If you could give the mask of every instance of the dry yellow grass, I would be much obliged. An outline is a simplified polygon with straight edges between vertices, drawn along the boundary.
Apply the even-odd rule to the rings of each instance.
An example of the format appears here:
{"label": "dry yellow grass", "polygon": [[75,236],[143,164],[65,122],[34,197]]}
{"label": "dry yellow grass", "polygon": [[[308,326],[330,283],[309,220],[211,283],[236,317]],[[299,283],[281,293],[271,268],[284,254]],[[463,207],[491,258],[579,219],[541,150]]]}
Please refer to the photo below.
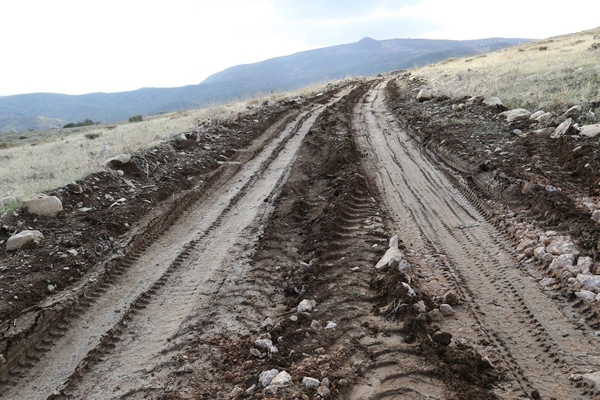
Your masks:
{"label": "dry yellow grass", "polygon": [[[199,121],[208,120],[217,124],[226,120],[233,119],[240,113],[252,113],[252,107],[267,101],[273,102],[301,96],[308,96],[324,90],[327,84],[320,84],[289,92],[275,93],[225,105],[147,117],[142,122],[134,123],[124,122],[60,130],[22,133],[32,137],[21,144],[3,142],[0,148],[0,200],[7,197],[23,198],[25,196],[59,187],[97,171],[103,169],[103,160],[96,156],[104,145],[110,146],[114,154],[129,153],[154,146],[159,142],[172,136],[193,130]],[[12,207],[0,205],[0,210]],[[97,136],[93,139],[87,138]]]}
{"label": "dry yellow grass", "polygon": [[543,109],[549,111],[563,109],[575,104],[589,105],[600,100],[600,28],[587,31],[546,39],[478,56],[451,60],[417,69],[413,72],[427,78],[435,90],[453,97],[480,95],[500,97],[508,107],[526,107],[532,111]]}

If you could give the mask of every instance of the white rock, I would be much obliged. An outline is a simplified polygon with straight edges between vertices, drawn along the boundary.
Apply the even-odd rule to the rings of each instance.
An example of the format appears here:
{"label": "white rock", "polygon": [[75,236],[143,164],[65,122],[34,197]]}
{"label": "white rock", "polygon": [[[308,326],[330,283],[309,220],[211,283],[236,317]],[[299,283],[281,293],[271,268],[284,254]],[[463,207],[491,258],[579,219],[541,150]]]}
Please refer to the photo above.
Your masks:
{"label": "white rock", "polygon": [[316,306],[316,302],[315,300],[311,300],[303,299],[299,304],[297,308],[297,313],[308,312],[312,311]]}
{"label": "white rock", "polygon": [[571,254],[563,254],[557,257],[551,262],[550,267],[551,268],[558,270],[573,266],[574,258],[575,257]]}
{"label": "white rock", "polygon": [[402,286],[405,288],[407,293],[407,297],[410,299],[414,298],[416,295],[415,291],[406,283],[405,282],[401,282]]}
{"label": "white rock", "polygon": [[311,321],[310,328],[316,331],[319,331],[323,329],[322,323],[316,320],[312,320],[314,321]]}
{"label": "white rock", "polygon": [[591,302],[595,301],[596,297],[596,293],[586,290],[576,291],[575,294],[576,296],[587,302]]}
{"label": "white rock", "polygon": [[600,222],[600,210],[594,210],[592,213],[591,217],[593,221]]}
{"label": "white rock", "polygon": [[467,105],[480,104],[484,101],[484,97],[480,95],[476,96],[474,96],[468,99],[466,102]]}
{"label": "white rock", "polygon": [[535,112],[528,118],[531,120],[535,120],[542,115],[546,113],[545,112],[541,110]]}
{"label": "white rock", "polygon": [[310,377],[304,377],[302,381],[302,384],[307,388],[316,388],[320,386],[320,381],[317,379]]}
{"label": "white rock", "polygon": [[521,108],[519,109],[514,109],[507,111],[503,113],[506,118],[507,121],[510,122],[525,120],[529,118],[531,114],[531,112],[525,109]]}
{"label": "white rock", "polygon": [[592,138],[595,137],[600,134],[600,124],[596,124],[592,125],[585,125],[580,127],[580,135]]}
{"label": "white rock", "polygon": [[569,117],[568,119],[561,123],[554,131],[551,135],[550,137],[554,139],[559,138],[565,135],[571,128],[573,124],[573,120]]}
{"label": "white rock", "polygon": [[262,328],[268,328],[273,326],[273,320],[269,317],[265,319],[261,325]]}
{"label": "white rock", "polygon": [[581,113],[582,109],[582,106],[580,105],[575,105],[571,107],[562,115],[565,116],[577,116]]}
{"label": "white rock", "polygon": [[483,102],[483,104],[489,107],[502,106],[503,106],[502,100],[498,97],[488,97],[490,98],[486,98]]}
{"label": "white rock", "polygon": [[38,194],[28,197],[22,200],[22,208],[30,213],[43,216],[47,216],[54,217],[60,213],[63,209],[62,202],[55,196],[48,196],[44,194]]}
{"label": "white rock", "polygon": [[331,385],[329,378],[325,377],[321,382],[321,386],[330,387]]}
{"label": "white rock", "polygon": [[580,254],[579,250],[575,246],[570,239],[564,236],[557,236],[552,239],[549,245],[546,246],[545,251],[554,255],[568,254],[572,254],[576,256]]}
{"label": "white rock", "polygon": [[453,314],[454,312],[453,308],[450,305],[446,304],[441,304],[439,308],[441,313],[445,316],[449,316]]}
{"label": "white rock", "polygon": [[105,163],[107,167],[114,168],[122,167],[124,165],[130,162],[131,158],[132,157],[128,154],[120,154],[118,155],[113,157],[109,159]]}
{"label": "white rock", "polygon": [[229,396],[230,396],[235,399],[237,398],[241,398],[245,392],[241,387],[237,386],[230,392]]}
{"label": "white rock", "polygon": [[259,383],[260,383],[262,387],[266,387],[270,385],[272,381],[279,373],[280,372],[276,369],[270,369],[272,370],[263,371],[259,376]]}
{"label": "white rock", "polygon": [[534,250],[534,256],[538,259],[543,259],[543,258],[546,253],[544,245],[539,247],[536,247]]}
{"label": "white rock", "polygon": [[328,322],[324,329],[327,330],[332,330],[336,328],[337,326],[337,324],[331,321],[328,321]]}
{"label": "white rock", "polygon": [[327,399],[331,397],[331,392],[329,388],[325,386],[320,386],[317,390],[317,394],[323,398],[323,399]]}
{"label": "white rock", "polygon": [[414,304],[415,309],[419,312],[421,313],[425,313],[427,311],[426,306],[423,300],[421,300]]}
{"label": "white rock", "polygon": [[431,100],[433,97],[433,93],[428,89],[421,89],[418,93],[416,98],[417,98],[418,101],[424,101]]}
{"label": "white rock", "polygon": [[576,278],[579,281],[583,284],[583,288],[590,291],[599,292],[600,290],[600,275],[584,274],[578,274]]}
{"label": "white rock", "polygon": [[18,201],[18,198],[13,196],[9,196],[9,197],[2,198],[0,201],[0,206],[6,206],[14,202]]}
{"label": "white rock", "polygon": [[398,246],[398,238],[395,234],[389,241],[389,248],[387,251],[377,264],[376,263],[375,269],[380,269],[385,267],[389,267],[394,268],[398,267],[403,259],[403,254],[399,251]]}
{"label": "white rock", "polygon": [[441,311],[437,309],[433,309],[427,313],[431,319],[432,321],[437,322],[441,321],[443,319]]}
{"label": "white rock", "polygon": [[273,344],[271,340],[267,339],[256,339],[254,342],[255,347],[259,348],[260,349],[269,349]]}
{"label": "white rock", "polygon": [[41,241],[44,237],[40,231],[34,230],[26,230],[12,236],[7,240],[6,247],[6,251],[13,251],[18,249],[31,247],[38,246]]}
{"label": "white rock", "polygon": [[281,371],[272,379],[269,385],[270,386],[274,386],[281,387],[288,386],[292,384],[292,379],[291,375],[287,372],[285,371]]}
{"label": "white rock", "polygon": [[587,256],[585,257],[579,257],[577,261],[577,267],[579,267],[582,273],[589,273],[590,269],[592,268],[593,264],[594,263],[592,258]]}

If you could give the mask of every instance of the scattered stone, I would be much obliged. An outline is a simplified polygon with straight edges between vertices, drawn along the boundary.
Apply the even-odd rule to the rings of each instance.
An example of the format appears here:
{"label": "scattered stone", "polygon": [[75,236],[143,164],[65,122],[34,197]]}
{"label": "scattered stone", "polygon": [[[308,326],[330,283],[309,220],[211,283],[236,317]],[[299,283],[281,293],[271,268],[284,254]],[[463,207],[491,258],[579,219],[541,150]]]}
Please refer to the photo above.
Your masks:
{"label": "scattered stone", "polygon": [[573,266],[574,261],[576,257],[572,254],[561,254],[552,261],[550,265],[550,268],[558,270]]}
{"label": "scattered stone", "polygon": [[[554,115],[554,114],[550,112],[546,112],[536,118],[536,122],[537,121],[540,123],[544,124],[550,121]],[[550,129],[552,129],[551,127]]]}
{"label": "scattered stone", "polygon": [[329,378],[325,377],[321,382],[321,386],[329,387],[331,386]]}
{"label": "scattered stone", "polygon": [[413,290],[411,286],[404,282],[401,282],[401,284],[405,290],[405,295],[410,299],[414,298],[416,296],[416,292]]}
{"label": "scattered stone", "polygon": [[254,383],[253,385],[249,387],[246,391],[246,395],[248,396],[252,396],[255,392],[256,388],[256,386]]}
{"label": "scattered stone", "polygon": [[6,197],[1,200],[0,201],[0,205],[2,206],[6,206],[10,204],[18,201],[18,198],[13,196],[8,196],[10,197]]}
{"label": "scattered stone", "polygon": [[594,262],[592,258],[587,256],[585,257],[579,257],[577,261],[577,266],[580,270],[580,272],[585,274],[589,273],[589,272],[592,267]]}
{"label": "scattered stone", "polygon": [[[288,372],[284,371],[281,371],[271,380],[269,386],[273,386],[282,387],[288,386],[292,384],[292,380],[291,376]],[[275,370],[270,370],[273,371],[277,371]]]}
{"label": "scattered stone", "polygon": [[265,319],[261,325],[261,326],[263,329],[267,329],[273,326],[273,320],[269,317]]}
{"label": "scattered stone", "polygon": [[255,357],[257,358],[261,358],[264,357],[264,353],[262,353],[258,350],[255,348],[251,348],[250,350],[250,354]]}
{"label": "scattered stone", "polygon": [[535,112],[528,118],[531,120],[535,120],[542,115],[546,113],[545,112],[541,110]]}
{"label": "scattered stone", "polygon": [[483,103],[484,99],[485,99],[484,96],[478,95],[479,96],[474,96],[470,98],[466,101],[466,105],[470,106],[475,104],[479,104]]}
{"label": "scattered stone", "polygon": [[443,299],[443,303],[453,306],[459,304],[459,297],[453,291],[449,291],[444,294]]}
{"label": "scattered stone", "polygon": [[453,315],[454,311],[452,307],[448,304],[441,304],[439,308],[441,313],[445,316],[449,316]]}
{"label": "scattered stone", "polygon": [[47,289],[49,293],[53,293],[55,291],[56,287],[54,285],[50,284],[47,287]]}
{"label": "scattered stone", "polygon": [[298,316],[294,315],[292,317],[291,315],[289,319],[293,322],[299,321],[298,320]]}
{"label": "scattered stone", "polygon": [[120,154],[116,156],[109,159],[105,163],[107,167],[112,168],[119,168],[123,166],[131,161],[131,156],[128,154]]}
{"label": "scattered stone", "polygon": [[83,188],[79,185],[73,182],[66,185],[66,189],[75,194],[79,194],[83,193]]}
{"label": "scattered stone", "polygon": [[563,112],[563,116],[568,117],[578,117],[583,109],[581,105],[575,105],[570,108],[564,113]]}
{"label": "scattered stone", "polygon": [[580,131],[579,133],[580,135],[592,138],[595,137],[600,134],[600,124],[596,124],[592,125],[584,125],[580,127]]}
{"label": "scattered stone", "polygon": [[525,120],[529,118],[531,114],[531,112],[525,109],[521,108],[517,109],[514,109],[498,114],[506,117],[506,121],[509,122],[513,122],[518,121]]}
{"label": "scattered stone", "polygon": [[421,313],[425,313],[427,311],[426,306],[423,300],[421,300],[414,304],[415,309],[419,312]]}
{"label": "scattered stone", "polygon": [[256,339],[254,342],[254,346],[260,349],[268,350],[273,344],[271,340],[262,338],[263,339]]}
{"label": "scattered stone", "polygon": [[323,398],[323,399],[327,399],[331,397],[331,392],[329,388],[325,386],[320,386],[317,390],[317,394]]}
{"label": "scattered stone", "polygon": [[573,121],[570,117],[568,119],[561,123],[554,131],[551,135],[550,137],[553,139],[559,138],[567,134],[572,127],[573,125]]}
{"label": "scattered stone", "polygon": [[37,194],[30,197],[23,199],[22,204],[22,208],[30,213],[38,215],[45,216],[56,217],[59,213],[63,211],[62,201],[55,196],[50,196],[43,194]]}
{"label": "scattered stone", "polygon": [[443,318],[441,311],[438,309],[434,309],[430,311],[426,314],[430,317],[431,321],[438,322],[442,320]]}
{"label": "scattered stone", "polygon": [[535,130],[530,133],[532,133],[539,136],[549,137],[554,132],[555,128],[553,127],[546,127],[548,128],[543,128]]}
{"label": "scattered stone", "polygon": [[486,106],[491,107],[496,107],[500,106],[500,107],[504,106],[501,99],[498,97],[488,97],[490,98],[486,98],[482,103]]}
{"label": "scattered stone", "polygon": [[235,386],[233,390],[230,392],[230,396],[233,398],[241,398],[245,393],[245,392],[241,387],[237,386]]}
{"label": "scattered stone", "polygon": [[305,299],[300,302],[300,303],[297,308],[297,313],[310,312],[316,307],[316,300],[311,300]]}
{"label": "scattered stone", "polygon": [[436,331],[432,336],[433,341],[440,345],[445,347],[449,345],[450,344],[452,339],[452,335],[448,332]]}
{"label": "scattered stone", "polygon": [[226,371],[223,375],[223,379],[226,381],[230,381],[234,379],[235,377],[232,372],[228,371]]}
{"label": "scattered stone", "polygon": [[572,254],[576,256],[580,254],[579,250],[575,246],[568,237],[562,236],[556,236],[551,240],[550,244],[546,246],[545,251],[548,253],[555,255],[568,254]]}
{"label": "scattered stone", "polygon": [[276,369],[272,369],[270,370],[264,371],[259,375],[259,379],[258,380],[260,384],[262,387],[266,387],[270,385],[272,381],[279,373],[280,372]]}
{"label": "scattered stone", "polygon": [[416,99],[421,102],[427,101],[432,99],[434,97],[432,92],[428,89],[421,89],[418,93]]}
{"label": "scattered stone", "polygon": [[12,251],[25,248],[29,248],[34,247],[39,245],[41,241],[44,237],[40,231],[34,230],[26,230],[12,236],[7,240],[6,245],[6,251]]}
{"label": "scattered stone", "polygon": [[575,294],[576,296],[587,302],[591,302],[595,301],[596,297],[596,294],[593,292],[586,290],[576,291]]}
{"label": "scattered stone", "polygon": [[323,329],[322,323],[317,320],[313,320],[310,325],[310,328],[316,331],[319,331]]}
{"label": "scattered stone", "polygon": [[396,234],[390,240],[389,244],[389,248],[387,251],[377,264],[376,263],[375,269],[380,269],[386,267],[395,268],[399,267],[400,263],[403,258],[403,254],[399,251],[398,246],[398,238]]}
{"label": "scattered stone", "polygon": [[594,210],[591,217],[592,219],[593,220],[597,222],[600,222],[600,210],[595,210],[595,212]]}
{"label": "scattered stone", "polygon": [[597,293],[600,292],[600,275],[584,274],[581,273],[577,275],[577,280],[582,283],[583,287],[587,290],[593,291]]}
{"label": "scattered stone", "polygon": [[546,255],[545,246],[539,246],[541,247],[536,247],[534,250],[534,257],[536,257],[538,259],[542,260],[545,255]]}
{"label": "scattered stone", "polygon": [[316,388],[320,386],[320,384],[319,380],[311,377],[304,377],[302,381],[302,384],[307,388]]}
{"label": "scattered stone", "polygon": [[324,329],[327,330],[332,330],[336,328],[337,326],[337,324],[331,321],[328,321],[328,322]]}

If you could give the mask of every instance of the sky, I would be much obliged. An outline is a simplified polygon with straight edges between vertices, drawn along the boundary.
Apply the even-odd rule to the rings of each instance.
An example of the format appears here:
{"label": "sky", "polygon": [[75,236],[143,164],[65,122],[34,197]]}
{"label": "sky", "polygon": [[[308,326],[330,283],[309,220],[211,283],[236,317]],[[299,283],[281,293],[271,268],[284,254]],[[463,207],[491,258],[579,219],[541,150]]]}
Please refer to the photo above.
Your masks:
{"label": "sky", "polygon": [[210,75],[231,66],[256,62],[301,51],[354,42],[366,37],[380,40],[398,38],[455,39],[460,40],[496,37],[541,39],[590,29],[600,26],[593,0],[572,0],[560,7],[550,6],[546,0],[503,0],[499,2],[476,0],[172,0],[50,0],[1,0],[0,8],[0,96],[40,92],[75,94],[128,91],[144,87],[175,87],[199,83]]}

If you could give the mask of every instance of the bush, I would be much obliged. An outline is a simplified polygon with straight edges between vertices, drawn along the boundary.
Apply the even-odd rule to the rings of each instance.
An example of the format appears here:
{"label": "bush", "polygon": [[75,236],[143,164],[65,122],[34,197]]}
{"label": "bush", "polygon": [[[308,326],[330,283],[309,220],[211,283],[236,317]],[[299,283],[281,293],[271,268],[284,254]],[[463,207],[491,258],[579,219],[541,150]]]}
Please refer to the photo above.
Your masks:
{"label": "bush", "polygon": [[137,116],[133,116],[128,119],[129,122],[139,122],[143,121],[143,119],[142,115],[135,115]]}
{"label": "bush", "polygon": [[76,123],[68,123],[62,127],[64,128],[62,129],[77,127],[88,126],[92,125],[101,124],[101,122],[100,121],[96,122],[90,119],[85,119],[84,121]]}

